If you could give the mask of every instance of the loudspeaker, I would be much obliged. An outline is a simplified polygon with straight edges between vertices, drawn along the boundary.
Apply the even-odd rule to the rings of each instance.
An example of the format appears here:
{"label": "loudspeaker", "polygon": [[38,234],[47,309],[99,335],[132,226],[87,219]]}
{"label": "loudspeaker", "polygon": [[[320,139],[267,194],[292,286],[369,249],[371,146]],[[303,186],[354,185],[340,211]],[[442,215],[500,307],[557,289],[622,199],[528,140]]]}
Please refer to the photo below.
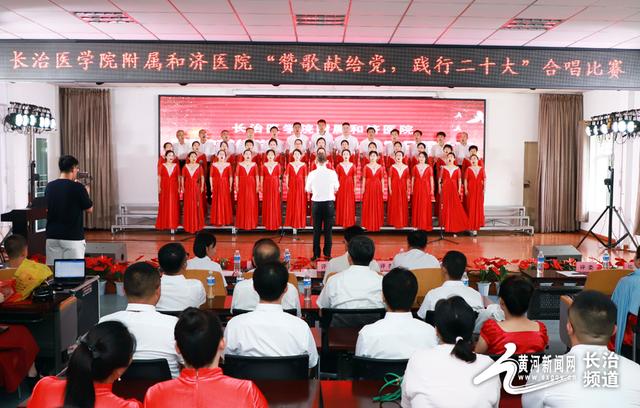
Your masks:
{"label": "loudspeaker", "polygon": [[113,258],[117,262],[126,262],[128,258],[127,257],[126,244],[121,242],[86,242],[85,256],[90,257],[100,256],[102,255]]}
{"label": "loudspeaker", "polygon": [[577,261],[582,261],[582,255],[574,246],[568,245],[540,245],[536,246],[533,246],[532,255],[533,259],[537,257],[541,250],[544,256],[545,260],[550,260],[554,259],[561,260],[567,260],[571,258]]}

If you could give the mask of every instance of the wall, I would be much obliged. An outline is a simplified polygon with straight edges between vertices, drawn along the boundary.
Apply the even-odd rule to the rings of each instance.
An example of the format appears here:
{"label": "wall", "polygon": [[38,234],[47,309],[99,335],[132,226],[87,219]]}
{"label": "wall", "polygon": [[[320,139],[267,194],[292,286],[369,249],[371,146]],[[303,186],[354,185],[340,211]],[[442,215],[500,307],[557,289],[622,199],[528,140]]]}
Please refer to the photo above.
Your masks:
{"label": "wall", "polygon": [[255,94],[335,95],[358,96],[436,96],[444,98],[473,98],[486,99],[486,149],[488,182],[485,205],[521,205],[523,198],[523,172],[524,142],[538,140],[538,95],[528,91],[521,92],[496,90],[466,91],[461,90],[443,91],[407,89],[336,88],[287,87],[283,86],[278,88],[257,86],[244,88],[191,86],[185,87],[117,87],[112,89],[112,110],[114,154],[118,171],[118,195],[121,203],[154,203],[157,196],[157,182],[155,174],[157,155],[158,119],[158,94],[214,95]]}
{"label": "wall", "polygon": [[[28,202],[28,191],[29,163],[28,140],[27,135],[14,132],[6,132],[1,128],[0,133],[0,213],[15,208],[25,208]],[[0,104],[2,120],[7,111],[6,109],[10,101],[27,103],[47,107],[51,109],[57,121],[59,116],[58,106],[59,102],[58,95],[58,86],[44,83],[14,82],[0,81]],[[49,178],[58,176],[57,160],[60,152],[60,139],[58,130],[41,134],[48,138],[48,166]]]}

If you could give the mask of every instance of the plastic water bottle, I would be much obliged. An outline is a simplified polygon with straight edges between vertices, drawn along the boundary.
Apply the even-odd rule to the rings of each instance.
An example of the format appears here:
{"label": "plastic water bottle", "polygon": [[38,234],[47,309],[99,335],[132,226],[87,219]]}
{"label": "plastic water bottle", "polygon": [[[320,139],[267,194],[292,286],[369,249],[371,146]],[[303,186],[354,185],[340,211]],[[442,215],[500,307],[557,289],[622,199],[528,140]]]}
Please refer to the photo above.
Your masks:
{"label": "plastic water bottle", "polygon": [[240,251],[236,250],[234,254],[234,259],[233,257],[234,263],[234,275],[236,278],[236,282],[239,282],[243,280],[241,265],[241,260]]}
{"label": "plastic water bottle", "polygon": [[211,272],[207,277],[207,298],[209,299],[213,299],[215,295],[214,296],[215,277]]}
{"label": "plastic water bottle", "polygon": [[544,270],[544,262],[545,260],[544,255],[542,251],[539,251],[539,252],[537,256],[536,269],[538,274],[541,274]]}
{"label": "plastic water bottle", "polygon": [[288,248],[284,250],[284,263],[288,271],[289,269],[290,271],[290,266],[291,254]]}
{"label": "plastic water bottle", "polygon": [[462,276],[461,281],[463,282],[464,286],[469,286],[469,279],[467,274],[466,271],[465,271]]}
{"label": "plastic water bottle", "polygon": [[310,300],[311,298],[311,288],[312,282],[311,277],[309,271],[306,271],[303,280],[303,284],[304,300]]}
{"label": "plastic water bottle", "polygon": [[602,262],[603,260],[603,269],[609,269],[610,267],[610,255],[608,251],[604,251],[606,252],[603,255]]}

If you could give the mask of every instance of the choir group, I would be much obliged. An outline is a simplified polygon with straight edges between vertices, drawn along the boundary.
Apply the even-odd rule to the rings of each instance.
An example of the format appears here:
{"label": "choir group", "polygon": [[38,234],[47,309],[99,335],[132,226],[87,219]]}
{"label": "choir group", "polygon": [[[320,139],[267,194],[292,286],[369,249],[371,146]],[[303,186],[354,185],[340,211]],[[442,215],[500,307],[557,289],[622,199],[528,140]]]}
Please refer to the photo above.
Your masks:
{"label": "choir group", "polygon": [[[433,229],[434,215],[446,232],[477,231],[484,223],[484,204],[485,174],[477,146],[468,144],[468,135],[464,132],[459,133],[455,144],[447,144],[445,132],[437,132],[435,143],[429,150],[420,130],[413,131],[413,141],[405,142],[399,140],[399,130],[391,130],[390,141],[380,142],[373,127],[368,127],[366,138],[360,142],[351,133],[349,123],[342,123],[342,135],[335,137],[326,130],[326,121],[318,120],[316,133],[309,137],[301,133],[301,123],[293,123],[293,134],[281,140],[278,127],[271,126],[269,140],[255,140],[253,128],[247,128],[244,137],[234,142],[226,129],[222,131],[218,140],[210,139],[204,129],[199,131],[199,140],[187,142],[184,130],[177,130],[175,142],[165,142],[157,164],[159,199],[159,207],[156,228],[174,231],[180,226],[181,200],[183,217],[182,225],[186,232],[195,233],[203,228],[208,217],[212,226],[234,226],[239,229],[251,230],[258,227],[260,202],[263,227],[268,230],[276,230],[283,226],[299,229],[306,227],[309,197],[305,190],[306,176],[317,167],[316,156],[323,151],[328,159],[328,167],[337,171],[340,186],[336,196],[336,225],[347,227],[356,224],[356,200],[362,203],[360,225],[370,231],[378,231],[385,223],[385,200],[387,204],[386,224],[396,228],[412,227],[429,231]],[[282,202],[286,202],[286,214],[282,221]]]}

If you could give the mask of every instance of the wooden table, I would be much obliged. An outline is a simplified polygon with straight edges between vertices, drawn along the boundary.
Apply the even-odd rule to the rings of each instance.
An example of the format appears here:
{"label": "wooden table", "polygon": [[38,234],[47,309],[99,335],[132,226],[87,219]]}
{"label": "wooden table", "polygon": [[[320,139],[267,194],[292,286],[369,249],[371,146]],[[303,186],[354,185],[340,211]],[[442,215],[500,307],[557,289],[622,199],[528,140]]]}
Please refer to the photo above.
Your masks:
{"label": "wooden table", "polygon": [[[378,396],[378,391],[383,384],[383,381],[371,380],[360,381],[340,380],[324,380],[320,382],[321,388],[323,407],[332,408],[380,407],[390,406],[397,407],[397,403],[388,403],[382,404],[373,401],[373,397]],[[389,391],[385,390],[385,393],[397,389],[393,386]]]}
{"label": "wooden table", "polygon": [[574,276],[566,276],[554,270],[545,270],[540,273],[539,274],[535,268],[530,268],[523,271],[522,273],[525,277],[529,278],[536,287],[543,286],[551,284],[555,286],[567,283],[575,284],[579,286],[584,286],[587,277],[585,274],[581,274]]}

